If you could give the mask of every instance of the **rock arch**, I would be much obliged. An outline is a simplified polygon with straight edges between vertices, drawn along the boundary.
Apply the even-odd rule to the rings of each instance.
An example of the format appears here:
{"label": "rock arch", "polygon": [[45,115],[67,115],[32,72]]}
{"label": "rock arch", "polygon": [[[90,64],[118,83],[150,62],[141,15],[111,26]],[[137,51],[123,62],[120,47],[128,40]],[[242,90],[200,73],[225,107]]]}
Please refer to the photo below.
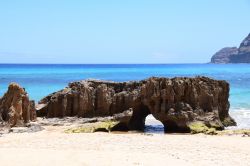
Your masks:
{"label": "rock arch", "polygon": [[44,98],[40,102],[37,110],[38,116],[56,117],[71,116],[89,117],[110,116],[121,113],[127,110],[132,109],[133,112],[130,118],[123,119],[117,128],[119,129],[138,130],[143,130],[145,125],[145,119],[147,115],[152,114],[155,118],[163,123],[166,132],[189,132],[190,130],[189,124],[195,122],[200,122],[206,126],[218,129],[222,129],[227,126],[236,124],[232,118],[228,115],[229,105],[229,84],[225,81],[214,80],[206,77],[196,77],[194,78],[180,77],[170,79],[168,78],[161,78],[153,77],[148,79],[137,82],[112,82],[93,80],[88,80],[70,83],[69,86]]}

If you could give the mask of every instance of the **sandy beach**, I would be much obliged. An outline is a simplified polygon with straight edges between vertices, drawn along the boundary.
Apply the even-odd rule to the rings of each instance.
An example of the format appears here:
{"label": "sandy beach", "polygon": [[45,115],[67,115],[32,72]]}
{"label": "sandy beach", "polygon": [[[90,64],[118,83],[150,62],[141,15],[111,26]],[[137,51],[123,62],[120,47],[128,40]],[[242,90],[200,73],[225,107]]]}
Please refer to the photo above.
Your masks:
{"label": "sandy beach", "polygon": [[249,165],[250,161],[250,141],[249,137],[235,136],[211,136],[200,134],[196,135],[174,134],[156,134],[134,133],[105,133],[101,132],[93,133],[75,133],[70,134],[64,133],[65,126],[46,126],[44,130],[32,133],[13,133],[0,135],[0,157],[1,165],[7,166],[48,165],[60,166],[73,165],[161,165]]}
{"label": "sandy beach", "polygon": [[0,3],[0,111],[0,166],[140,166],[250,166],[250,20],[250,0],[229,1],[225,0],[189,1],[158,1],[134,0],[116,1],[112,0],[80,1],[43,0],[39,1],[24,0],[2,1]]}

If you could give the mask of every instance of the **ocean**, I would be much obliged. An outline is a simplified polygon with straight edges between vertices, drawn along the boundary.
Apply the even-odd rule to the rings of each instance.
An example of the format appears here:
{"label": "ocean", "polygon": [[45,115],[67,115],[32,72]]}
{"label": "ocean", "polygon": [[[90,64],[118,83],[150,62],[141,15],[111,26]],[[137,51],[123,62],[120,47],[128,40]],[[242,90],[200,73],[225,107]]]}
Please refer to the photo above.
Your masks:
{"label": "ocean", "polygon": [[230,114],[238,122],[238,128],[250,128],[250,64],[87,64],[76,64],[72,65],[68,64],[31,64],[0,64],[0,96],[2,96],[7,89],[9,82],[16,82],[26,89],[29,94],[31,99],[33,99],[37,102],[42,98],[51,93],[59,90],[65,87],[69,82],[81,80],[89,78],[116,81],[120,81],[141,80],[152,76],[165,77],[174,77],[181,76],[194,77],[199,75],[206,76],[216,79],[229,81],[230,85]]}

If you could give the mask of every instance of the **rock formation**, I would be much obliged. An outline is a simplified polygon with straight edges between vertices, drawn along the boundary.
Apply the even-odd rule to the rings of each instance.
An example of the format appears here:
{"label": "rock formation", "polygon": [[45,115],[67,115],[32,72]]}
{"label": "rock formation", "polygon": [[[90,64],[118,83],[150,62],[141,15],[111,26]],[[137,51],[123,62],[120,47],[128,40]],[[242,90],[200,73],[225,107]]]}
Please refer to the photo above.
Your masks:
{"label": "rock formation", "polygon": [[210,128],[222,129],[226,126],[235,125],[234,120],[228,115],[229,105],[229,84],[224,81],[218,81],[205,77],[188,78],[184,77],[176,78],[159,78],[153,77],[148,79],[137,82],[119,82],[121,83],[92,80],[88,80],[70,83],[69,86],[42,99],[37,107],[37,113],[39,116],[54,117],[75,116],[92,118],[90,117],[102,117],[122,113],[127,110],[132,110],[132,114],[118,123],[116,127],[119,131],[121,129],[134,130],[143,130],[145,125],[145,118],[150,114],[163,123],[166,132],[191,132],[190,124],[198,123]]}
{"label": "rock formation", "polygon": [[11,83],[8,88],[8,90],[0,100],[0,122],[5,122],[11,126],[11,127],[16,126],[22,126],[27,123],[31,120],[35,120],[36,118],[36,114],[35,105],[34,101],[30,101],[28,95],[22,87],[15,83]]}
{"label": "rock formation", "polygon": [[238,53],[238,48],[236,47],[226,47],[222,49],[215,53],[215,54],[211,59],[211,63],[230,63],[233,56],[237,55]]}
{"label": "rock formation", "polygon": [[234,47],[227,47],[222,49],[214,55],[213,56],[211,59],[211,63],[250,63],[250,33],[242,42],[239,47],[240,48]]}

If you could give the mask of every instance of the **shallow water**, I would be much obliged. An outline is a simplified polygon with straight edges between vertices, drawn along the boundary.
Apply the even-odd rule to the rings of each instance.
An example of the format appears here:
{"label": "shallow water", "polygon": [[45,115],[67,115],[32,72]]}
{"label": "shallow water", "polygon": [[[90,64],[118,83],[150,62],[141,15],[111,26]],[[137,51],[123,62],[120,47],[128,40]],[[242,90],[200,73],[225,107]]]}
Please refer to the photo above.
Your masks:
{"label": "shallow water", "polygon": [[12,82],[16,82],[22,85],[28,92],[31,98],[37,101],[49,94],[65,87],[70,82],[90,78],[107,80],[118,81],[141,80],[153,76],[167,77],[186,76],[193,77],[199,75],[207,76],[216,79],[225,80],[230,83],[230,104],[231,102],[230,114],[235,118],[239,125],[238,126],[250,128],[250,119],[249,115],[250,107],[250,64],[228,64],[224,65],[212,64],[164,64],[154,65],[150,64],[139,65],[135,64],[129,65],[65,65],[29,65],[7,64],[2,64],[0,67],[0,96],[7,90],[8,83]]}
{"label": "shallow water", "polygon": [[162,123],[154,118],[151,114],[147,116],[145,122],[145,130],[143,130],[147,133],[151,133],[164,134],[164,127]]}

